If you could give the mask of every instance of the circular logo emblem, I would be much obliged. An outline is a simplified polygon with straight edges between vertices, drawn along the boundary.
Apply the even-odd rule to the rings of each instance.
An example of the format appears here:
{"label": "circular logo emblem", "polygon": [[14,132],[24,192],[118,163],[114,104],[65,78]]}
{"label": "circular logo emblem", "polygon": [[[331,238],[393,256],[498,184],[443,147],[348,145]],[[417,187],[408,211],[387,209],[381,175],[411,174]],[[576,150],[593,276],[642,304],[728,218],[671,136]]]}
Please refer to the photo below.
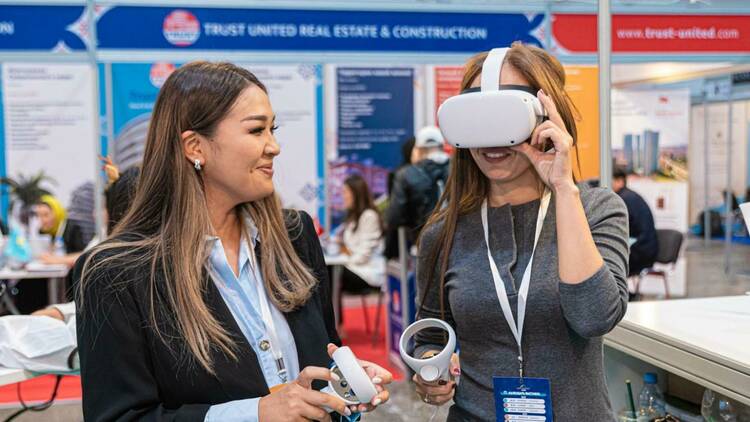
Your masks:
{"label": "circular logo emblem", "polygon": [[163,33],[166,40],[173,45],[181,47],[189,46],[195,43],[198,39],[200,35],[200,23],[196,17],[191,12],[183,10],[174,10],[164,19],[163,26]]}
{"label": "circular logo emblem", "polygon": [[157,62],[152,65],[150,71],[149,77],[150,81],[154,87],[159,88],[163,85],[166,80],[176,68],[174,64],[170,63],[162,62]]}

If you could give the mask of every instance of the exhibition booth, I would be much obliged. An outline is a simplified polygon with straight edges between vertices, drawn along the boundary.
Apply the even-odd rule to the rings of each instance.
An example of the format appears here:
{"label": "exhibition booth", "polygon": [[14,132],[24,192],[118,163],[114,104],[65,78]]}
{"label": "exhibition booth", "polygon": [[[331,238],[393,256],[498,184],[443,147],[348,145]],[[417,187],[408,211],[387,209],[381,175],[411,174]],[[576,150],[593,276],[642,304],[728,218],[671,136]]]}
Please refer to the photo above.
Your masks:
{"label": "exhibition booth", "polygon": [[[78,189],[90,183],[100,192],[106,183],[99,156],[109,156],[122,170],[139,163],[150,117],[159,89],[173,70],[192,60],[230,61],[252,70],[266,86],[280,127],[277,137],[283,153],[276,159],[276,186],[284,206],[308,211],[324,235],[335,231],[343,218],[342,184],[351,173],[362,173],[377,199],[388,195],[388,174],[402,163],[401,143],[425,125],[435,124],[438,105],[459,91],[463,64],[470,55],[519,40],[553,51],[565,67],[567,91],[579,111],[576,179],[595,184],[599,178],[599,110],[595,2],[557,2],[369,2],[329,1],[319,7],[304,1],[287,1],[277,7],[267,2],[164,2],[155,7],[140,1],[57,1],[0,3],[0,177],[29,178],[42,172],[51,179],[47,187],[66,205]],[[699,249],[720,240],[726,259],[723,273],[727,278],[740,277],[750,266],[739,266],[729,257],[750,242],[748,231],[731,201],[750,202],[750,5],[737,1],[721,5],[699,2],[614,4],[612,18],[611,160],[629,171],[629,186],[648,201],[657,229],[671,229],[698,240],[688,246]],[[682,400],[688,413],[700,413],[700,395],[705,388],[750,407],[750,296],[693,299],[687,281],[690,269],[683,254],[676,262],[662,265],[667,279],[649,276],[640,283],[642,294],[679,300],[632,303],[625,319],[605,340],[605,360],[614,410],[625,408],[624,379],[639,380],[644,372],[658,372],[663,389]],[[415,317],[414,260],[404,245],[401,259],[389,262],[385,296],[386,350],[391,364],[405,371],[397,348],[401,332]],[[4,187],[0,199],[3,221],[13,221],[9,191]],[[102,215],[98,215],[98,230],[103,230]]]}

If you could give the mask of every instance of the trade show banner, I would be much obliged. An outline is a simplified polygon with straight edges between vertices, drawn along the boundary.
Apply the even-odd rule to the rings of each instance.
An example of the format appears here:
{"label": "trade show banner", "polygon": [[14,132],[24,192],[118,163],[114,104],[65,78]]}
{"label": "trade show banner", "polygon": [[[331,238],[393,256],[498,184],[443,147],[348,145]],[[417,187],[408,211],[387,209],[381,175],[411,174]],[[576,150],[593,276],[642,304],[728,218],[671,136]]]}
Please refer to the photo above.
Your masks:
{"label": "trade show banner", "polygon": [[330,164],[330,171],[328,177],[329,203],[334,211],[333,217],[336,222],[343,212],[341,193],[343,182],[350,174],[359,173],[365,178],[376,199],[387,192],[388,173],[397,167],[402,161],[401,146],[403,141],[414,134],[415,97],[414,93],[415,69],[411,67],[337,67],[335,73],[335,126],[336,130],[335,141],[337,154]]}
{"label": "trade show banner", "polygon": [[577,154],[573,159],[575,173],[577,180],[585,180],[599,178],[599,133],[598,70],[596,66],[565,65],[566,82],[565,89],[572,101],[578,113],[576,118],[577,136],[577,142],[576,146]]}
{"label": "trade show banner", "polygon": [[[612,148],[616,164],[625,168],[631,175],[628,179],[628,187],[643,197],[652,212],[656,229],[671,229],[686,233],[688,229],[688,147],[690,119],[690,95],[687,89],[674,90],[652,90],[646,91],[612,90]],[[668,274],[670,295],[683,296],[686,292],[686,267],[684,259],[680,259],[675,268],[661,266]],[[648,294],[664,294],[663,284],[660,279],[647,277],[641,285],[641,292]]]}
{"label": "trade show banner", "polygon": [[[318,111],[322,102],[322,80],[320,67],[315,65],[269,65],[265,66],[246,66],[266,85],[279,128],[276,138],[281,147],[281,153],[275,160],[275,186],[285,207],[305,210],[315,219],[324,219],[324,190],[323,186],[324,168],[322,121]],[[114,137],[113,160],[125,169],[141,161],[150,117],[160,88],[168,77],[179,65],[165,62],[146,64],[112,64]]]}
{"label": "trade show banner", "polygon": [[4,63],[2,67],[2,116],[4,129],[0,137],[0,146],[5,152],[5,175],[15,178],[21,176],[28,177],[43,172],[54,181],[45,185],[67,208],[72,192],[83,185],[94,181],[96,170],[95,154],[98,149],[99,141],[97,130],[96,99],[93,82],[94,73],[92,67],[86,64]]}
{"label": "trade show banner", "polygon": [[86,50],[86,42],[89,32],[85,6],[57,5],[0,5],[0,50],[46,51],[61,52]]}
{"label": "trade show banner", "polygon": [[[386,11],[263,9],[193,7],[180,9],[164,7],[116,6],[104,10],[97,23],[98,49],[182,49],[207,50],[283,50],[462,52],[482,51],[518,40],[541,46],[540,35],[544,14],[529,15],[520,13],[458,13]],[[139,23],[137,31],[123,31],[135,23]]]}
{"label": "trade show banner", "polygon": [[[750,15],[643,15],[620,14],[612,16],[612,53],[750,53]],[[552,44],[549,49],[556,54],[588,54],[597,52],[597,16],[593,14],[552,14]]]}

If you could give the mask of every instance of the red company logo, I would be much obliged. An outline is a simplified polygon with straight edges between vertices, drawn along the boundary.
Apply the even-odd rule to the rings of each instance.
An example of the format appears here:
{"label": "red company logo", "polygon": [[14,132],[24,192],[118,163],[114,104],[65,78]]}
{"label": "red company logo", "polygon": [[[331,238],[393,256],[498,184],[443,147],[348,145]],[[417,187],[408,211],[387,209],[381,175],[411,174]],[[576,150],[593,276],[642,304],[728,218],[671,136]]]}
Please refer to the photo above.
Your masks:
{"label": "red company logo", "polygon": [[180,47],[190,46],[196,42],[200,35],[200,23],[196,17],[188,11],[182,10],[175,10],[166,16],[163,23],[163,33],[166,40],[173,45]]}
{"label": "red company logo", "polygon": [[669,98],[666,96],[659,96],[658,98],[658,102],[661,104],[668,104],[669,102]]}
{"label": "red company logo", "polygon": [[149,77],[150,81],[154,87],[159,88],[163,85],[166,80],[176,68],[174,64],[170,63],[162,62],[157,62],[152,65],[150,71]]}

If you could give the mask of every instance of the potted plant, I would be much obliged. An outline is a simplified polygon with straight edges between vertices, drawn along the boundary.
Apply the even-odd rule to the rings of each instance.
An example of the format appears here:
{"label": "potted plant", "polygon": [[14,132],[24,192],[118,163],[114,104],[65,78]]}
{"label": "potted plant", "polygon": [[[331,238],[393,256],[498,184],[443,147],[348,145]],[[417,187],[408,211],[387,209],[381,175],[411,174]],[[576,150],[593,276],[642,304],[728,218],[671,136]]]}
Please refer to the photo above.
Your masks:
{"label": "potted plant", "polygon": [[42,171],[34,175],[27,177],[20,173],[16,178],[6,177],[0,179],[0,185],[9,185],[11,198],[10,209],[14,210],[17,205],[20,212],[18,216],[21,223],[25,225],[28,224],[33,205],[39,202],[40,198],[44,195],[48,195],[51,193],[41,185],[45,182],[54,184],[54,180],[48,176]]}

